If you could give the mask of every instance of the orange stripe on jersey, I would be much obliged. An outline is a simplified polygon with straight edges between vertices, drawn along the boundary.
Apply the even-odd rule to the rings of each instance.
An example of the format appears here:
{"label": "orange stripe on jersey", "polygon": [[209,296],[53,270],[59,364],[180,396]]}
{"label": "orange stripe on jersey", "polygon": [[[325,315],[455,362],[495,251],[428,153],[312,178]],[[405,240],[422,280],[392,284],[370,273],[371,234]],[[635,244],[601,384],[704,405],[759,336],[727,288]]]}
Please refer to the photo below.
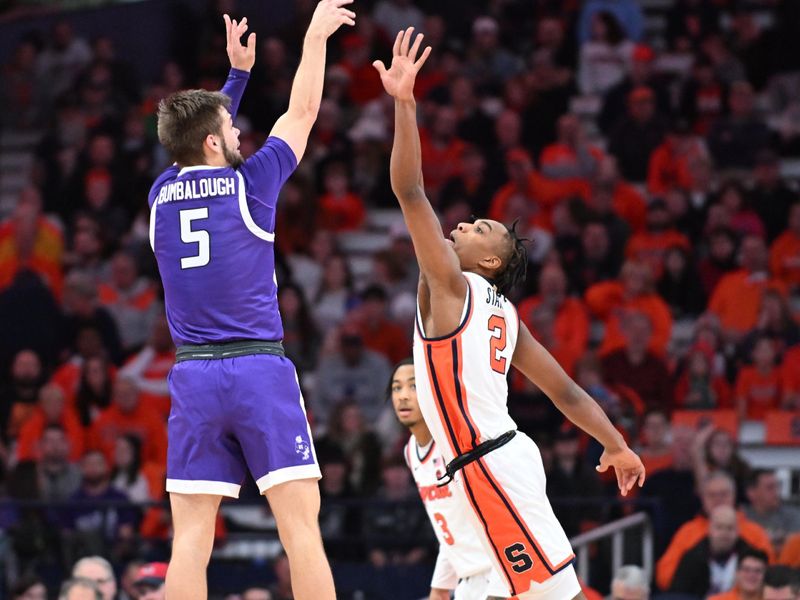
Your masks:
{"label": "orange stripe on jersey", "polygon": [[486,532],[492,546],[500,549],[500,560],[506,571],[512,584],[512,593],[520,593],[529,590],[531,580],[542,583],[567,566],[574,560],[573,554],[557,565],[553,565],[547,557],[533,534],[502,487],[497,482],[482,458],[464,467],[463,473],[464,484],[474,509],[480,518],[486,522]]}

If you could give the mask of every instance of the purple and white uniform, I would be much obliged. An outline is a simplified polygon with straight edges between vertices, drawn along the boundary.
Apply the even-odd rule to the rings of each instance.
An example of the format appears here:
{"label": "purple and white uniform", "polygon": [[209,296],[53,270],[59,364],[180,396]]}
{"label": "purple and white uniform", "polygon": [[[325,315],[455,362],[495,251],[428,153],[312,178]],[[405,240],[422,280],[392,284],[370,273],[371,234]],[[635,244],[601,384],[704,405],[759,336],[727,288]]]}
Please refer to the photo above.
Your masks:
{"label": "purple and white uniform", "polygon": [[[219,344],[242,341],[281,341],[283,333],[278,307],[274,262],[275,210],[279,190],[297,166],[293,150],[281,139],[272,137],[239,168],[202,166],[170,167],[157,179],[150,191],[150,239],[162,279],[168,323],[176,346]],[[291,480],[321,477],[293,363],[283,356],[253,354],[229,358],[177,362],[168,376],[172,403],[168,426],[167,492],[211,494],[238,497],[240,486],[249,470],[262,493],[272,486]],[[234,118],[249,74],[233,68],[222,91],[232,98],[231,111]]]}

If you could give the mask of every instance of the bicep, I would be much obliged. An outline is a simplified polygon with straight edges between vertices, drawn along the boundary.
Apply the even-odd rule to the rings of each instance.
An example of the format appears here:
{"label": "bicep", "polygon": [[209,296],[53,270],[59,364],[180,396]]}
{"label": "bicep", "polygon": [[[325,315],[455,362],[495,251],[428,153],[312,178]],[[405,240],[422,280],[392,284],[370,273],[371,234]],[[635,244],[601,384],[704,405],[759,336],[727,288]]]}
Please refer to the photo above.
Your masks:
{"label": "bicep", "polygon": [[278,118],[270,133],[271,137],[277,137],[281,139],[290,147],[293,152],[297,163],[301,160],[306,150],[309,136],[315,120],[307,117],[296,117],[287,112]]}

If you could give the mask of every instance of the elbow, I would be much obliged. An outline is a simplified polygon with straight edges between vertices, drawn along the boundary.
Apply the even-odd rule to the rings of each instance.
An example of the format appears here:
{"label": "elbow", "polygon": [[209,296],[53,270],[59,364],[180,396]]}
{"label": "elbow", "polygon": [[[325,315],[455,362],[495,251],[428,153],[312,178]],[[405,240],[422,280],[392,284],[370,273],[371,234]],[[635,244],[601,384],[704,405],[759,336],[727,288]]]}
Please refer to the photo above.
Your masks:
{"label": "elbow", "polygon": [[316,120],[319,112],[320,106],[319,102],[310,101],[305,103],[298,103],[295,105],[290,105],[288,112],[293,120],[300,122],[305,122],[312,126]]}
{"label": "elbow", "polygon": [[418,184],[408,185],[400,185],[392,181],[392,190],[395,196],[400,200],[410,202],[421,200],[425,198],[424,190]]}

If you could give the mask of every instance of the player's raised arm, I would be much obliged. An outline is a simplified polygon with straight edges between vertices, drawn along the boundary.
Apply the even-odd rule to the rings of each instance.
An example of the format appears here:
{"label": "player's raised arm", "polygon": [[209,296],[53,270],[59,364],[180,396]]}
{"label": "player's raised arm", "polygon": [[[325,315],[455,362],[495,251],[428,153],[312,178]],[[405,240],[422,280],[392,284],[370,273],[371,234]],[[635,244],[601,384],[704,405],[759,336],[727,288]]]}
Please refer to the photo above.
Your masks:
{"label": "player's raised arm", "polygon": [[241,44],[241,39],[248,29],[247,18],[245,17],[239,22],[232,20],[226,13],[223,17],[226,28],[226,49],[231,67],[227,80],[221,91],[231,98],[230,114],[235,118],[252,68],[255,62],[256,34],[252,33],[248,36],[246,45]]}
{"label": "player's raised arm", "polygon": [[518,339],[512,360],[512,364],[547,395],[561,412],[572,422],[599,441],[605,449],[597,469],[602,473],[612,466],[615,470],[619,487],[623,497],[638,482],[640,486],[645,482],[645,469],[639,457],[629,449],[621,434],[615,428],[599,405],[574,381],[565,372],[548,351],[538,343],[523,322],[521,322]]}
{"label": "player's raised arm", "polygon": [[304,40],[302,56],[293,82],[288,109],[276,122],[270,134],[280,138],[290,146],[299,162],[304,154],[310,132],[317,117],[322,97],[326,60],[326,45],[328,38],[344,24],[355,25],[355,13],[345,8],[345,5],[351,4],[354,0],[321,0],[315,10]]}
{"label": "player's raised arm", "polygon": [[413,91],[416,76],[430,54],[431,47],[426,47],[421,56],[417,59],[423,36],[419,33],[411,46],[413,27],[398,33],[393,49],[392,63],[388,71],[381,60],[373,63],[379,73],[386,92],[395,98],[395,133],[390,165],[390,172],[392,189],[398,199],[413,241],[420,268],[429,285],[441,284],[463,296],[465,284],[457,256],[443,236],[441,225],[425,194],[422,173],[421,149]]}

